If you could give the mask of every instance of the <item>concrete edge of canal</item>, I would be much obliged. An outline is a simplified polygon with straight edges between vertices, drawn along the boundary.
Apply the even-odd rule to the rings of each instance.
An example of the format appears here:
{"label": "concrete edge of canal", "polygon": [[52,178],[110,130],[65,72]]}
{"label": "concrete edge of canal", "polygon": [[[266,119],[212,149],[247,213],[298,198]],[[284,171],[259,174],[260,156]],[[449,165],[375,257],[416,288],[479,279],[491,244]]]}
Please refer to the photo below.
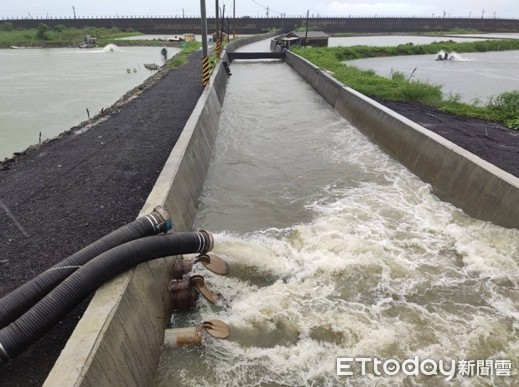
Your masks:
{"label": "concrete edge of canal", "polygon": [[[169,317],[169,300],[166,287],[169,280],[168,262],[175,258],[148,262],[116,278],[98,290],[43,386],[153,386],[164,338],[164,327]],[[473,216],[508,227],[519,227],[519,207],[512,205],[519,202],[519,179],[499,169],[424,128],[343,85],[315,66],[288,51],[285,60],[300,74],[343,116],[364,132],[370,138],[422,179],[430,183],[441,198],[451,202]],[[214,142],[226,89],[227,76],[221,60],[212,75],[210,85],[205,89],[161,173],[141,212],[148,213],[157,205],[166,205],[173,219],[177,231],[190,230],[195,216]],[[241,45],[264,39],[269,36],[264,35],[242,39],[226,47],[231,51]]]}

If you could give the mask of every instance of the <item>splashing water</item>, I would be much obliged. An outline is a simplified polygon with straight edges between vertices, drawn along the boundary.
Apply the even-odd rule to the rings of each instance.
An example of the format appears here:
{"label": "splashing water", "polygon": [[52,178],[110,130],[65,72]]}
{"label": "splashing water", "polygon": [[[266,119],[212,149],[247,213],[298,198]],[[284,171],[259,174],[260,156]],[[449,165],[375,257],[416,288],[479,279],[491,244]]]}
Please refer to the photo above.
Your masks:
{"label": "splashing water", "polygon": [[[210,340],[204,354],[197,351],[171,352],[169,358],[178,374],[168,376],[168,382],[177,385],[336,385],[345,381],[334,374],[336,357],[369,357],[405,359],[414,357],[440,359],[509,359],[517,365],[519,342],[516,333],[518,327],[519,271],[517,257],[519,234],[517,230],[506,230],[468,218],[452,207],[435,199],[423,183],[397,183],[384,187],[365,186],[347,190],[339,200],[322,205],[316,203],[313,209],[319,214],[312,222],[282,229],[271,229],[245,234],[224,232],[216,235],[216,249],[232,266],[230,277],[220,277],[203,272],[207,283],[221,298],[219,308],[201,302],[199,312],[190,317],[189,324],[217,317],[231,325],[231,338],[226,341]],[[348,381],[369,385],[373,380],[356,375]],[[405,382],[404,374],[390,378],[395,385]]]}
{"label": "splashing water", "polygon": [[[156,385],[211,386],[270,386],[403,385],[442,385],[444,376],[375,376],[372,371],[363,376],[358,367],[350,377],[336,375],[337,357],[375,357],[402,361],[413,358],[445,360],[510,359],[513,365],[519,364],[519,231],[506,229],[470,218],[451,205],[436,198],[428,186],[383,153],[329,107],[284,64],[233,65],[233,77],[228,89],[213,161],[208,174],[196,227],[222,231],[215,233],[215,251],[231,264],[231,274],[224,278],[198,269],[211,289],[221,297],[217,307],[201,300],[198,312],[173,317],[176,326],[192,326],[215,317],[230,324],[231,337],[221,341],[208,338],[206,349],[178,349],[164,353]],[[490,382],[490,378],[455,376],[452,385]],[[266,227],[265,213],[272,223]],[[246,98],[255,89],[254,98]],[[518,378],[516,369],[511,378]],[[262,188],[257,195],[256,184]]]}
{"label": "splashing water", "polygon": [[463,57],[459,54],[455,52],[452,52],[450,55],[450,60],[457,61],[469,61],[469,59]]}
{"label": "splashing water", "polygon": [[[469,59],[463,57],[459,54],[455,52],[447,53],[443,50],[440,50],[436,55],[437,60],[441,60],[458,61],[469,61]],[[445,55],[447,54],[447,59],[445,59]]]}
{"label": "splashing water", "polygon": [[102,52],[120,52],[121,50],[117,45],[113,44],[107,44],[102,50]]}

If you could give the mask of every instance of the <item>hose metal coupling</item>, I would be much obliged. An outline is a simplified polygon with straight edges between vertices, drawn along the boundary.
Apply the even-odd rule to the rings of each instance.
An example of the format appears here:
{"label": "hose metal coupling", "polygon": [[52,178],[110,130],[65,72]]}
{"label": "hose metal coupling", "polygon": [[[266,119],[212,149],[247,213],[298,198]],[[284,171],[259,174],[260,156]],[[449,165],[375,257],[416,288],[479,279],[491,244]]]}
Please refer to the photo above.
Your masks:
{"label": "hose metal coupling", "polygon": [[201,239],[201,245],[199,250],[198,253],[204,254],[212,250],[214,246],[214,238],[212,234],[208,231],[204,230],[199,230],[198,232],[203,236]]}
{"label": "hose metal coupling", "polygon": [[154,226],[158,233],[162,232],[166,233],[173,228],[172,220],[170,216],[165,207],[159,205],[155,207],[152,213],[145,216],[152,221]]}

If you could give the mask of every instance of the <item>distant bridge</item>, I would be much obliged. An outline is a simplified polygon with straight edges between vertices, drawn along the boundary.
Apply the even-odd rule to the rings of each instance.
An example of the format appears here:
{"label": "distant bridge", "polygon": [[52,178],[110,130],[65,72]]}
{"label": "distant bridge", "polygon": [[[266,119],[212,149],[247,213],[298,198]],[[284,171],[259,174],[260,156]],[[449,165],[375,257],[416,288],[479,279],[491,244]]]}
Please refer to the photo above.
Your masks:
{"label": "distant bridge", "polygon": [[[456,29],[477,30],[483,32],[519,32],[519,19],[434,17],[430,18],[404,17],[311,17],[309,21],[309,28],[319,30],[329,33],[402,33],[446,31]],[[51,27],[61,24],[68,27],[92,27],[117,28],[124,31],[133,30],[148,34],[162,34],[201,33],[200,19],[195,17],[184,18],[174,17],[104,17],[100,18],[16,18],[0,20],[0,24],[6,22],[12,23],[15,27],[28,28],[36,28],[41,22]],[[306,19],[302,17],[277,17],[265,18],[241,17],[236,19],[226,18],[224,24],[224,30],[232,33],[234,28],[238,34],[255,34],[277,29],[287,31],[306,26]],[[215,18],[207,18],[208,31],[215,31]]]}

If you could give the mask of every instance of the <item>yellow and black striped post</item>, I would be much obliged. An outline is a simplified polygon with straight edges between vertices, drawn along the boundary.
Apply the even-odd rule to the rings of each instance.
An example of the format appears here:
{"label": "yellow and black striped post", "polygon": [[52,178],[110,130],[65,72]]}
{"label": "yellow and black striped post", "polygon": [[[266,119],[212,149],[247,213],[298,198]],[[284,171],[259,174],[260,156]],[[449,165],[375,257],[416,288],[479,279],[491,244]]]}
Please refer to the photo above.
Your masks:
{"label": "yellow and black striped post", "polygon": [[208,85],[209,83],[210,75],[209,60],[207,56],[204,56],[203,58],[202,69],[202,79],[204,87]]}
{"label": "yellow and black striped post", "polygon": [[217,58],[219,58],[221,54],[221,42],[219,38],[216,42],[216,52]]}

